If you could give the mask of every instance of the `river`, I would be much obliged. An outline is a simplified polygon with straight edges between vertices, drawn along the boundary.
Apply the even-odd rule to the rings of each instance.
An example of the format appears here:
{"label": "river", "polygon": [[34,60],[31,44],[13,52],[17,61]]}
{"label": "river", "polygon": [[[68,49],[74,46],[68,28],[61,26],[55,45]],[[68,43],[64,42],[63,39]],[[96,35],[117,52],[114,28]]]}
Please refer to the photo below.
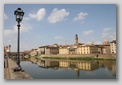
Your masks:
{"label": "river", "polygon": [[25,60],[21,61],[21,66],[23,70],[27,72],[35,79],[116,79],[116,61],[114,60],[86,60],[88,61],[84,60],[64,60],[58,59],[60,60],[52,59],[28,59],[30,60]]}

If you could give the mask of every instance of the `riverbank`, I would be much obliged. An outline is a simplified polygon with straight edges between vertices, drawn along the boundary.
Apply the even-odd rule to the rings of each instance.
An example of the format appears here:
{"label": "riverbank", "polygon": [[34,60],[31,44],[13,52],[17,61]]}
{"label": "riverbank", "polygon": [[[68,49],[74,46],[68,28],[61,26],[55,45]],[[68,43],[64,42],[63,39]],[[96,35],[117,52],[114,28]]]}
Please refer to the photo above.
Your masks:
{"label": "riverbank", "polygon": [[13,69],[18,66],[17,65],[13,60],[10,59],[6,60],[8,61],[8,67],[4,68],[4,79],[33,79],[28,73],[24,71],[14,72]]}
{"label": "riverbank", "polygon": [[107,60],[105,59],[110,60],[116,60],[116,54],[96,54],[98,55],[94,54],[91,54],[87,55],[89,54],[85,55],[61,55],[57,54],[59,55],[42,55],[38,57],[40,58],[53,59],[63,59],[76,60]]}

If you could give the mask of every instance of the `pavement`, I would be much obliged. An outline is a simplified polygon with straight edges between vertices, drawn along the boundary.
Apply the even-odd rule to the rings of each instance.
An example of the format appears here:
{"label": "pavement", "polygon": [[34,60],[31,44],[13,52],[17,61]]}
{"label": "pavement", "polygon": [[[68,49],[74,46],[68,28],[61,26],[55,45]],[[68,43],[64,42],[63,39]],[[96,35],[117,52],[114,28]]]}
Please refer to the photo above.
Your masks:
{"label": "pavement", "polygon": [[4,72],[4,79],[8,80],[11,79],[18,79],[16,80],[23,79],[33,79],[28,73],[24,71],[14,72],[13,69],[17,67],[16,61],[15,63],[12,59],[7,58],[3,61],[5,61]]}

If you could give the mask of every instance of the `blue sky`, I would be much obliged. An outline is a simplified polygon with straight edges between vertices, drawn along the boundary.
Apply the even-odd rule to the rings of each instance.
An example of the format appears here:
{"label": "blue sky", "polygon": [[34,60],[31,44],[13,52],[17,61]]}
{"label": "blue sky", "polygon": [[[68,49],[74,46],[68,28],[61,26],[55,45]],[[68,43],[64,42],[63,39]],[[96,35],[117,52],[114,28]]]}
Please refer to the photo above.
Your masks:
{"label": "blue sky", "polygon": [[4,46],[9,45],[9,43],[12,47],[11,46],[11,51],[16,51],[17,49],[17,29],[14,12],[19,6],[25,13],[23,20],[21,23],[21,31],[20,38],[21,42],[20,47],[20,51],[29,50],[33,48],[37,48],[43,45],[50,45],[55,44],[55,43],[64,45],[65,44],[74,44],[75,33],[76,34],[78,34],[79,42],[80,43],[84,42],[85,43],[93,42],[94,43],[99,44],[103,42],[105,40],[111,41],[116,38],[116,5],[114,4],[97,4],[99,5],[91,4],[5,4],[4,7]]}

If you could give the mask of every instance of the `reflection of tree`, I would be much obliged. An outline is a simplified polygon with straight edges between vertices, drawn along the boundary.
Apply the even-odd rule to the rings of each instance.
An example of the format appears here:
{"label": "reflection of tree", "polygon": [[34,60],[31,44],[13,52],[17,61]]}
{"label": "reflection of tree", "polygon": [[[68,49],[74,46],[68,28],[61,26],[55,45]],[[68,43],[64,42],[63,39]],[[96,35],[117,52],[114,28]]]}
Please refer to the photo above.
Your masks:
{"label": "reflection of tree", "polygon": [[108,70],[112,71],[114,77],[115,75],[116,77],[116,61],[112,60],[111,61],[109,60],[110,61],[106,60],[102,60],[100,61],[99,62],[99,66],[102,67],[107,67],[108,69]]}
{"label": "reflection of tree", "polygon": [[112,70],[113,76],[116,76],[116,64],[113,64],[112,66]]}

